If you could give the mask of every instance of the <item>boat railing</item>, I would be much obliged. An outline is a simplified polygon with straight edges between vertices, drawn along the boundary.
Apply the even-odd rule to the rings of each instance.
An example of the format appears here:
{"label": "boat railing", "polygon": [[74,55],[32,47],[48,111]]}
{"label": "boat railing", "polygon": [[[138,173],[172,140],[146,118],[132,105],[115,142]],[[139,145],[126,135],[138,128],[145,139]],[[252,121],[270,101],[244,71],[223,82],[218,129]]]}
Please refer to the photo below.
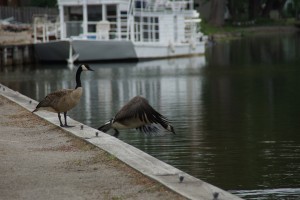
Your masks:
{"label": "boat railing", "polygon": [[136,5],[132,6],[134,7],[133,11],[134,13],[149,12],[153,12],[170,13],[174,13],[179,12],[183,14],[186,13],[190,13],[194,8],[193,4],[193,0],[135,0],[134,3]]}
{"label": "boat railing", "polygon": [[200,24],[201,20],[199,19],[186,19],[185,22],[185,31],[184,33],[186,42],[187,41],[193,41],[197,40],[199,41],[203,35],[200,31]]}
{"label": "boat railing", "polygon": [[[78,39],[82,39],[113,40],[128,40],[130,39],[135,42],[151,42],[155,43],[160,42],[159,33],[159,25],[158,21],[149,21],[145,24],[138,21],[134,21],[134,34],[130,37],[128,37],[127,33],[128,29],[125,26],[119,30],[118,30],[117,26],[117,22],[109,22],[109,23],[109,27],[102,26],[97,28],[99,26],[99,22],[88,22],[88,33],[83,35],[82,26],[82,22],[78,21],[66,22],[67,32],[68,33],[67,37],[70,37]],[[107,26],[108,24],[104,24]]]}
{"label": "boat railing", "polygon": [[67,36],[68,37],[70,37],[80,39],[111,40],[123,40],[127,38],[127,28],[123,26],[124,28],[121,27],[118,31],[117,25],[117,22],[109,21],[101,21],[95,22],[89,21],[88,24],[88,32],[85,34],[83,34],[82,23],[84,22],[80,21],[67,21],[65,23],[67,31],[66,30]]}

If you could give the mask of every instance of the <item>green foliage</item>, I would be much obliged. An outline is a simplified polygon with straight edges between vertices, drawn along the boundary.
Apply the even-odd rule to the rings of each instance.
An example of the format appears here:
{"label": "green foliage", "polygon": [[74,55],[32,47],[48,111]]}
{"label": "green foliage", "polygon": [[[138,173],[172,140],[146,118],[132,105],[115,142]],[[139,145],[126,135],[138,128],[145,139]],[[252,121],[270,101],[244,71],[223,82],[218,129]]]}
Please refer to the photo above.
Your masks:
{"label": "green foliage", "polygon": [[57,0],[31,0],[31,6],[44,7],[55,7],[57,4]]}
{"label": "green foliage", "polygon": [[221,27],[217,27],[210,24],[204,20],[202,20],[201,23],[201,32],[202,32],[206,35],[211,35],[211,34],[227,32],[232,32],[236,30],[237,28],[234,27],[227,24],[225,24],[225,25]]}
{"label": "green foliage", "polygon": [[245,33],[244,30],[246,29],[245,28],[253,26],[259,27],[260,26],[287,26],[294,25],[295,21],[295,18],[288,18],[276,20],[274,20],[267,18],[259,18],[255,20],[255,24],[253,25],[240,25],[242,26],[233,25],[232,22],[229,21],[224,24],[225,25],[221,27],[217,27],[210,24],[206,21],[204,20],[202,20],[200,25],[201,29],[201,33],[202,31],[205,35],[220,34],[225,33],[229,33],[234,34],[239,33],[242,35],[246,34]]}

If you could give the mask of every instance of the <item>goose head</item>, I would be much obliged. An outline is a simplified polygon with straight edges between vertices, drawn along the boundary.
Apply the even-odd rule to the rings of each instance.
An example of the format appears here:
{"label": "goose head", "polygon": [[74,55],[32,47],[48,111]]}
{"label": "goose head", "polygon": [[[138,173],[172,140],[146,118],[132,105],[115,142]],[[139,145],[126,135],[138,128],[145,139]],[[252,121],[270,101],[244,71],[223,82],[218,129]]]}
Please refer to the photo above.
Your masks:
{"label": "goose head", "polygon": [[90,68],[88,64],[81,64],[78,68],[76,74],[76,85],[75,89],[79,88],[80,86],[81,88],[81,82],[80,78],[82,70],[83,71],[94,71],[94,70]]}

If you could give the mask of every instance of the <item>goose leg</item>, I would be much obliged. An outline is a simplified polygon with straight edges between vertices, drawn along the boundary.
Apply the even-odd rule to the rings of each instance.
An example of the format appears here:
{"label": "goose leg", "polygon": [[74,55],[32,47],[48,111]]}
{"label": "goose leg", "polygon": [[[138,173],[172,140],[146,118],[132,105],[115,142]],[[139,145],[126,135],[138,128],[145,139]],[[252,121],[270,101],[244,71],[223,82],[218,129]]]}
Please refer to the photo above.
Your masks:
{"label": "goose leg", "polygon": [[65,123],[64,127],[75,127],[73,126],[69,126],[67,123],[67,112],[64,112],[64,115]]}
{"label": "goose leg", "polygon": [[64,126],[61,120],[61,116],[59,112],[58,115],[58,117],[60,122],[60,126],[63,127]]}

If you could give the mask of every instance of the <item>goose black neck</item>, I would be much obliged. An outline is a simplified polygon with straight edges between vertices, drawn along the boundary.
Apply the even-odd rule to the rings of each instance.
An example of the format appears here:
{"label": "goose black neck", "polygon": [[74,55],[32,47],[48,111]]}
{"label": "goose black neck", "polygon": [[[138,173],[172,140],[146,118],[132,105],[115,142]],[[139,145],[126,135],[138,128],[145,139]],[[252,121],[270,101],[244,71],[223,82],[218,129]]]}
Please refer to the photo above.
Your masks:
{"label": "goose black neck", "polygon": [[81,76],[82,69],[83,68],[79,67],[76,73],[76,85],[75,89],[79,88],[77,87],[82,87],[81,82],[80,76]]}

